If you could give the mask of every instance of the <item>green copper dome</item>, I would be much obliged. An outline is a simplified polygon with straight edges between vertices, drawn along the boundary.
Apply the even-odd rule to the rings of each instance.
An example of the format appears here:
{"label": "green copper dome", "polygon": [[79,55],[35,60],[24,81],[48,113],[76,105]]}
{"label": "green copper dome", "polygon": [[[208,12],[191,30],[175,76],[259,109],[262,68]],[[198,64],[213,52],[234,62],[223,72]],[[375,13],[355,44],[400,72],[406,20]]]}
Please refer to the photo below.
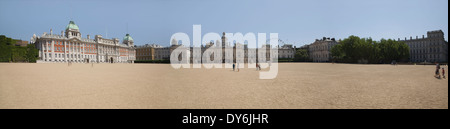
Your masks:
{"label": "green copper dome", "polygon": [[74,29],[79,30],[79,27],[73,22],[75,21],[70,21],[68,26],[67,24],[66,30],[69,29]]}
{"label": "green copper dome", "polygon": [[125,41],[133,41],[132,37],[128,34],[126,34],[126,36],[122,39]]}

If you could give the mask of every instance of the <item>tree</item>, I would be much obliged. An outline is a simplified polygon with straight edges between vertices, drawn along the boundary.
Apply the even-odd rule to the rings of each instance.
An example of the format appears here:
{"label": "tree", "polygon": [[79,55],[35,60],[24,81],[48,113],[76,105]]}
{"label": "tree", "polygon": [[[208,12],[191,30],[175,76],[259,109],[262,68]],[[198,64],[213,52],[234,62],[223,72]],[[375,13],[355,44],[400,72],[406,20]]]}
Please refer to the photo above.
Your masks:
{"label": "tree", "polygon": [[307,49],[297,49],[295,54],[294,57],[294,61],[301,62],[303,62],[310,61],[308,51]]}
{"label": "tree", "polygon": [[34,44],[29,44],[25,47],[17,46],[15,46],[16,40],[9,38],[3,35],[0,35],[0,62],[36,62],[36,61],[38,57],[38,51],[35,47]]}
{"label": "tree", "polygon": [[344,53],[343,49],[342,45],[343,46],[342,44],[338,44],[334,46],[331,49],[331,54],[333,62],[342,61],[343,61],[346,55],[345,54],[347,53]]}
{"label": "tree", "polygon": [[3,35],[0,35],[0,62],[10,62],[12,57],[11,47],[12,47],[11,45],[13,41],[12,39],[7,37]]}
{"label": "tree", "polygon": [[370,38],[361,38],[352,35],[333,47],[331,50],[333,60],[341,62],[352,63],[388,63],[394,60],[401,61],[408,61],[409,55],[409,47],[406,43],[389,39],[387,40],[383,39],[378,42],[374,41]]}
{"label": "tree", "polygon": [[27,60],[26,56],[27,54],[27,49],[26,47],[16,46],[11,46],[12,50],[12,62],[26,62]]}
{"label": "tree", "polygon": [[394,60],[399,61],[408,61],[409,55],[409,47],[406,43],[389,39],[388,40],[384,39],[383,39],[379,42],[380,46],[380,49],[381,59],[384,63],[388,63]]}
{"label": "tree", "polygon": [[38,56],[39,52],[38,49],[36,49],[34,44],[28,44],[27,47],[27,53],[26,58],[28,62],[36,62],[36,59],[37,61],[39,54]]}

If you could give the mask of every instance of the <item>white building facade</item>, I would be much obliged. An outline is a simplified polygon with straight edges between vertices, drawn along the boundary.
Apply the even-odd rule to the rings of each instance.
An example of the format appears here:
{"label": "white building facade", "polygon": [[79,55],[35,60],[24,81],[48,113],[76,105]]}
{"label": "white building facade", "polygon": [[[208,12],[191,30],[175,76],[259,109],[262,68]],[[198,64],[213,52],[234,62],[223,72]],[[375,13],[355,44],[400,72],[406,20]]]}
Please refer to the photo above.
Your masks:
{"label": "white building facade", "polygon": [[294,58],[295,53],[295,49],[292,44],[284,44],[283,46],[279,47],[278,48],[278,58],[281,59],[285,58],[286,60],[286,58],[290,59]]}
{"label": "white building facade", "polygon": [[97,63],[133,63],[136,58],[136,53],[132,37],[128,33],[124,38],[121,44],[118,38],[108,39],[104,38],[100,35],[95,35],[95,39],[91,39],[89,34],[86,38],[82,38],[79,28],[73,21],[70,21],[65,30],[63,33],[62,31],[60,35],[54,34],[51,29],[49,34],[45,33],[39,37],[33,36],[31,40],[39,50],[39,60],[36,62],[63,62],[86,63],[94,62]]}
{"label": "white building facade", "polygon": [[426,38],[424,34],[420,39],[417,35],[415,39],[413,39],[413,37],[408,38],[410,39],[405,38],[405,40],[399,40],[404,42],[409,46],[410,50],[410,61],[413,62],[448,62],[448,43],[444,38],[444,34],[442,30],[438,30],[434,31],[429,31],[427,32],[427,36]]}
{"label": "white building facade", "polygon": [[310,45],[309,45],[308,49],[310,58],[314,62],[330,62],[331,60],[331,49],[333,46],[338,44],[338,42],[333,38],[329,38],[323,37],[323,39],[316,39],[316,41]]}

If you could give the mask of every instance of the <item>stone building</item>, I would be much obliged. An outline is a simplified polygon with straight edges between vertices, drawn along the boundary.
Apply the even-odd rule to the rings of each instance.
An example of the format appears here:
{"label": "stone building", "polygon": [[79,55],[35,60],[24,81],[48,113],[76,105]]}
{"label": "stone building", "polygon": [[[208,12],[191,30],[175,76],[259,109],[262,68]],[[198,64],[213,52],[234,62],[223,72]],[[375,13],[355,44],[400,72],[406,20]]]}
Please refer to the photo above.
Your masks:
{"label": "stone building", "polygon": [[[213,54],[213,50],[206,53],[204,52],[212,47],[217,47],[214,49],[219,49],[222,53],[222,59],[220,60],[222,63],[227,62],[236,62],[237,56],[243,56],[243,62],[248,63],[249,55],[256,59],[258,58],[258,49],[252,48],[248,48],[248,44],[237,43],[230,45],[231,44],[226,37],[224,32],[221,38],[221,44],[215,44],[214,42],[210,42],[200,46],[201,56],[197,58],[202,59],[203,55],[206,54]],[[172,45],[169,47],[163,47],[159,45],[154,44],[150,45],[148,44],[141,46],[137,46],[136,50],[137,56],[137,60],[146,60],[165,59],[169,60],[171,54],[173,50],[180,46],[174,39],[170,44]],[[286,44],[284,45],[273,48],[269,45],[260,45],[264,46],[266,58],[266,60],[270,60],[270,49],[278,49],[278,58],[294,58],[295,53],[295,49],[292,44]],[[194,60],[193,52],[194,48],[191,46],[189,51],[191,64]],[[230,46],[227,48],[231,49],[232,53],[225,53],[226,46]],[[231,61],[226,60],[226,56],[233,57],[233,60]],[[243,49],[243,51],[236,51],[237,46],[241,50]],[[195,61],[198,63],[202,63],[202,60],[197,60]],[[212,55],[209,59],[214,60],[214,56]],[[256,62],[250,61],[251,64]],[[215,41],[218,42],[220,41]]]}
{"label": "stone building", "polygon": [[73,22],[75,21],[70,21],[68,25],[66,26],[65,31],[61,31],[61,34],[53,34],[52,30],[48,33],[44,32],[39,38],[34,34],[31,40],[39,51],[39,56],[38,63],[43,62],[66,62],[85,63],[94,62],[101,63],[103,62],[108,63],[134,63],[135,57],[135,51],[134,42],[131,36],[128,33],[123,39],[121,44],[118,38],[108,39],[104,38],[100,35],[95,35],[95,39],[91,39],[89,34],[83,39],[79,27]]}
{"label": "stone building", "polygon": [[146,45],[138,46],[137,45],[136,52],[136,56],[137,60],[169,60],[170,58],[171,52],[179,46],[181,45],[176,44],[172,44],[172,45],[168,47],[164,47],[160,45],[154,44],[144,44]]}
{"label": "stone building", "polygon": [[283,46],[279,47],[278,48],[278,57],[279,59],[286,58],[290,58],[290,59],[294,58],[295,53],[295,49],[292,44],[284,44]]}
{"label": "stone building", "polygon": [[138,46],[136,48],[136,60],[153,60],[157,59],[155,57],[155,49],[159,48],[163,48],[162,47],[161,45],[153,44],[144,44],[146,45]]}
{"label": "stone building", "polygon": [[316,41],[308,46],[309,55],[313,62],[330,62],[332,58],[331,53],[331,49],[333,46],[338,44],[338,42],[334,39],[336,38],[329,38],[323,37],[323,39],[316,39]]}
{"label": "stone building", "polygon": [[416,38],[410,37],[409,39],[405,38],[404,40],[397,39],[403,41],[409,46],[410,50],[410,58],[409,58],[411,62],[448,62],[448,43],[444,38],[444,34],[442,30],[437,30],[435,31],[429,31],[427,32],[427,36],[426,38],[424,34],[420,39],[419,36],[414,37]]}
{"label": "stone building", "polygon": [[25,46],[27,46],[29,42],[27,41],[20,40],[16,40],[15,46],[27,47]]}

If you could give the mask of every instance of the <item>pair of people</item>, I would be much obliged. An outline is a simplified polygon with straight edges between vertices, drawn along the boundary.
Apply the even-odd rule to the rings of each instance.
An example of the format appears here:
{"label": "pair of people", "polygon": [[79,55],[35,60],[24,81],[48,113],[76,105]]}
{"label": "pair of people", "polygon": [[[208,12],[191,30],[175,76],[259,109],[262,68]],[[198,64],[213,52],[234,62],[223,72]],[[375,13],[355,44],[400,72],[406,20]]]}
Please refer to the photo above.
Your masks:
{"label": "pair of people", "polygon": [[[237,66],[237,71],[239,72],[239,64],[238,62],[236,67],[236,65],[237,64],[233,63],[233,70],[234,72],[236,68]],[[258,63],[256,63],[256,68],[257,72],[259,70],[261,70],[260,64]]]}
{"label": "pair of people", "polygon": [[[259,64],[260,63],[256,63],[256,69],[257,71],[261,70],[261,68]],[[233,62],[233,71],[235,71],[236,67],[236,66]],[[237,69],[239,73],[239,63],[237,63]]]}

